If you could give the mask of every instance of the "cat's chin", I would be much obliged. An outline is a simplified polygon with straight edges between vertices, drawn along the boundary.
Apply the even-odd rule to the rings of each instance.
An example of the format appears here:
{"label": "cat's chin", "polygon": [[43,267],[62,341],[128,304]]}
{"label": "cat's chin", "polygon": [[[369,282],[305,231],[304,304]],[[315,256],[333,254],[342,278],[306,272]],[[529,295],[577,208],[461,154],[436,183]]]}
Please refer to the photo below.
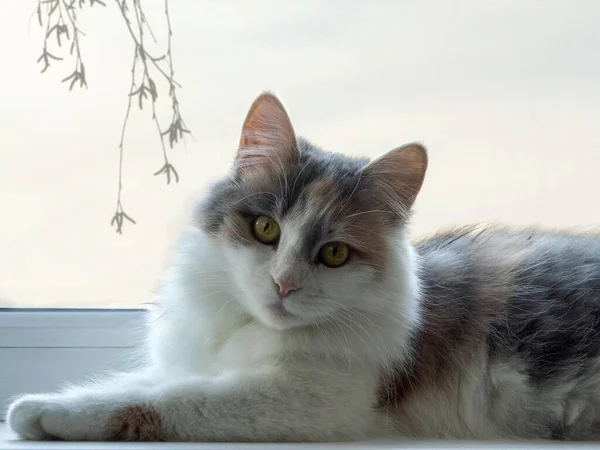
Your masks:
{"label": "cat's chin", "polygon": [[262,318],[262,322],[269,327],[281,331],[303,325],[303,321],[298,317],[293,314],[280,304],[274,304],[266,307]]}
{"label": "cat's chin", "polygon": [[294,315],[285,307],[283,303],[279,302],[273,304],[268,306],[267,308],[274,316],[282,318],[287,318],[294,317]]}
{"label": "cat's chin", "polygon": [[306,325],[306,322],[303,318],[296,315],[280,303],[274,303],[260,307],[260,311],[255,311],[254,316],[267,327],[280,331],[302,326]]}
{"label": "cat's chin", "polygon": [[320,311],[315,308],[314,299],[305,297],[296,297],[292,296],[281,301],[278,297],[274,296],[270,297],[266,295],[262,297],[248,297],[244,303],[244,308],[258,321],[267,327],[273,329],[280,331],[296,328],[311,326],[316,322],[320,322],[323,316],[328,315],[329,311]]}

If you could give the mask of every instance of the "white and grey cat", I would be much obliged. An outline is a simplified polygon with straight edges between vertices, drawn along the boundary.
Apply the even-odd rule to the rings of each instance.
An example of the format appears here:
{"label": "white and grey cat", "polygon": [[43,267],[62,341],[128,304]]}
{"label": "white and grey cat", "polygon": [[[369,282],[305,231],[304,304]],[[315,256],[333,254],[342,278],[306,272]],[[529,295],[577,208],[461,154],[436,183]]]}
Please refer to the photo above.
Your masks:
{"label": "white and grey cat", "polygon": [[198,207],[189,230],[183,235],[149,318],[143,370],[55,393],[27,395],[15,400],[8,412],[9,427],[26,439],[221,441],[333,441],[395,436],[492,439],[519,438],[600,439],[600,236],[474,227],[451,231],[412,245],[405,231],[410,210],[423,182],[427,164],[426,150],[417,143],[398,148],[372,162],[324,152],[297,136],[279,99],[267,93],[255,100],[244,123],[241,141],[231,172],[210,190]]}

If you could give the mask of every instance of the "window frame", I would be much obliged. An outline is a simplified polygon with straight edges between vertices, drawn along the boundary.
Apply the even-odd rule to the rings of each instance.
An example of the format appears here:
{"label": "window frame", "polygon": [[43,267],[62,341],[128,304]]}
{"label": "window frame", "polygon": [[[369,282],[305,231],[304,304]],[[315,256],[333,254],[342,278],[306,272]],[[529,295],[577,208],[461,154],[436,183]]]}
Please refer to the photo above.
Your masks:
{"label": "window frame", "polygon": [[126,370],[131,360],[131,350],[139,346],[143,339],[145,327],[145,309],[82,309],[0,308],[0,421],[4,419],[7,406],[14,397],[24,393],[43,392],[57,389],[71,382],[81,381],[100,372],[108,370]]}

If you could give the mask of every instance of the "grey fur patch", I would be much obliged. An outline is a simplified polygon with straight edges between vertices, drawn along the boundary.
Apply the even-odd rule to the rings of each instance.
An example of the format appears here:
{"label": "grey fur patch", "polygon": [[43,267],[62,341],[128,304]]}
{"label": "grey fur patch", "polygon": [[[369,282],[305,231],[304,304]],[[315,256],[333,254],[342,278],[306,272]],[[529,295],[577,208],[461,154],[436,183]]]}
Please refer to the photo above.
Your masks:
{"label": "grey fur patch", "polygon": [[[421,260],[422,304],[422,323],[413,340],[414,356],[410,365],[398,370],[382,385],[381,406],[392,407],[399,405],[408,397],[433,387],[455,389],[464,371],[474,364],[488,364],[488,372],[494,364],[510,365],[522,368],[528,386],[543,407],[530,406],[521,420],[511,425],[516,433],[529,433],[535,428],[536,436],[560,439],[588,438],[592,429],[598,430],[600,418],[590,417],[579,419],[590,423],[571,425],[566,418],[552,416],[548,411],[560,411],[565,405],[584,398],[591,403],[587,411],[600,410],[600,374],[597,369],[600,352],[600,235],[533,230],[515,230],[497,227],[468,227],[443,233],[415,244]],[[492,402],[494,398],[490,390],[488,400]],[[488,354],[484,360],[479,359],[481,354]]]}
{"label": "grey fur patch", "polygon": [[501,354],[514,354],[526,361],[527,374],[533,383],[544,384],[565,376],[585,373],[588,361],[600,355],[600,237],[570,235],[563,233],[539,233],[528,238],[519,266],[514,268],[512,281],[515,287],[513,294],[507,299],[503,321],[494,322],[490,340],[491,357]]}

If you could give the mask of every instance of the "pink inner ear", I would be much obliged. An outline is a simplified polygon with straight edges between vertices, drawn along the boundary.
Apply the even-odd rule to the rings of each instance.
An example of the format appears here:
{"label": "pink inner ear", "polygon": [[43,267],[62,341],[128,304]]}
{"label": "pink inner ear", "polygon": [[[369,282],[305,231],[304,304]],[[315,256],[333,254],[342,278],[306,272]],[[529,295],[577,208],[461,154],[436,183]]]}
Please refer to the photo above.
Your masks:
{"label": "pink inner ear", "polygon": [[386,193],[390,197],[389,201],[401,201],[405,207],[411,208],[422,186],[427,167],[427,153],[425,148],[418,144],[409,144],[404,146],[394,149],[365,168],[365,175],[371,178],[379,185],[382,193]]}
{"label": "pink inner ear", "polygon": [[292,164],[298,157],[295,134],[290,120],[281,102],[273,94],[265,93],[258,97],[251,106],[244,123],[235,164],[238,169],[243,169],[249,167]]}

